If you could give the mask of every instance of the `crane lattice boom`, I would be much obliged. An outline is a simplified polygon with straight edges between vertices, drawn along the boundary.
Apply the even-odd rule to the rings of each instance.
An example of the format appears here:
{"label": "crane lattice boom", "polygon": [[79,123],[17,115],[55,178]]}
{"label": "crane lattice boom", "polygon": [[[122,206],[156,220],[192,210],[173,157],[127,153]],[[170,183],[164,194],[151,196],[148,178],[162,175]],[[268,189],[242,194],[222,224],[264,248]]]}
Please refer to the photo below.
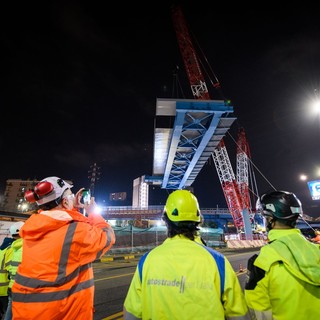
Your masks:
{"label": "crane lattice boom", "polygon": [[[244,152],[238,152],[239,169],[238,173],[240,181],[236,181],[235,177],[223,139],[222,138],[212,155],[216,168],[229,210],[233,218],[235,226],[239,232],[244,230],[244,221],[242,211],[244,207],[248,208],[247,191],[248,193],[247,177],[248,171],[245,162],[246,156]],[[197,54],[192,42],[184,16],[180,7],[175,5],[172,10],[172,16],[178,42],[193,95],[195,99],[209,100],[210,96],[208,90],[205,79],[201,70]],[[218,81],[214,87],[220,87]]]}
{"label": "crane lattice boom", "polygon": [[180,7],[176,6],[177,7],[173,7],[172,13],[173,21],[180,50],[182,56],[189,81],[194,98],[197,99],[210,100],[210,98],[205,80],[200,67],[198,60],[196,51],[193,46],[186,22]]}
{"label": "crane lattice boom", "polygon": [[217,172],[225,197],[229,209],[234,221],[235,227],[239,230],[243,230],[244,224],[242,214],[242,209],[243,205],[242,200],[238,186],[230,161],[225,145],[223,140],[221,140],[218,147],[214,151],[212,154],[213,161],[214,161]]}
{"label": "crane lattice boom", "polygon": [[249,192],[249,179],[248,160],[250,156],[249,146],[247,141],[245,132],[243,128],[240,128],[238,133],[237,146],[237,183],[239,187],[239,191],[243,202],[243,207],[251,211],[251,206]]}

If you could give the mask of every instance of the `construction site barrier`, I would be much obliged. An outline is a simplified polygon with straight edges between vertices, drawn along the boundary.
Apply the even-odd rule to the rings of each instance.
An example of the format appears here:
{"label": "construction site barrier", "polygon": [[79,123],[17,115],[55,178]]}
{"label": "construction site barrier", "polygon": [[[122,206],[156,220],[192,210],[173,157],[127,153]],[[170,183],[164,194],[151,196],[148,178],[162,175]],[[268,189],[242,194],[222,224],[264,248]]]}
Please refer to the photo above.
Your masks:
{"label": "construction site barrier", "polygon": [[246,248],[261,247],[265,245],[267,241],[263,240],[227,240],[227,248],[235,249],[240,248]]}

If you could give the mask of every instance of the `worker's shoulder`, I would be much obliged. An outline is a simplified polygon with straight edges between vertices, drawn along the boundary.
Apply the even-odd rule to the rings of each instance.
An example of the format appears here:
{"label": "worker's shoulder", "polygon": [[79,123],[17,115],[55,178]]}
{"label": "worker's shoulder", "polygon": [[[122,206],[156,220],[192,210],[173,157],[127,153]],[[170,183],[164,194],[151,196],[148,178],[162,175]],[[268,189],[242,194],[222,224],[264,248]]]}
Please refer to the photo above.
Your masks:
{"label": "worker's shoulder", "polygon": [[159,256],[185,257],[199,257],[197,258],[203,257],[203,259],[211,259],[213,256],[215,259],[219,258],[223,259],[225,258],[224,254],[212,248],[188,239],[182,239],[170,241],[169,238],[160,245],[154,248],[145,254],[145,259],[148,255],[149,258],[155,258]]}

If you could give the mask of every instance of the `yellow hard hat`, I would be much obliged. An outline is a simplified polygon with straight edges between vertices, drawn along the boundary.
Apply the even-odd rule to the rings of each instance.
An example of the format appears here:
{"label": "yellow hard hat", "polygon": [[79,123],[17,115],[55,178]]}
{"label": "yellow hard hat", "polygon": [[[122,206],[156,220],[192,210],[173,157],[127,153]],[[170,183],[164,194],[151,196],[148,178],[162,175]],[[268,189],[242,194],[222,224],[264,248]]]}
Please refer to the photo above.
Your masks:
{"label": "yellow hard hat", "polygon": [[197,198],[188,190],[177,190],[172,192],[167,199],[164,209],[164,211],[167,215],[170,220],[174,222],[187,221],[201,222],[201,215]]}

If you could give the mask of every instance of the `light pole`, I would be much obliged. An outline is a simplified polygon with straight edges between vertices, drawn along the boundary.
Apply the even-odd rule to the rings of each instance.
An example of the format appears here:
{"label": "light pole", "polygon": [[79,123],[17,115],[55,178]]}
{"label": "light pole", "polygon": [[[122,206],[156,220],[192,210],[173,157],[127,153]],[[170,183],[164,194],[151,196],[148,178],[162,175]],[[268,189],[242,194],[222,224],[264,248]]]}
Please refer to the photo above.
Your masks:
{"label": "light pole", "polygon": [[134,246],[133,241],[133,224],[131,224],[131,253],[133,253],[133,244]]}
{"label": "light pole", "polygon": [[90,180],[90,192],[93,197],[94,194],[94,190],[96,181],[99,180],[100,172],[100,166],[99,168],[95,162],[91,167],[90,165],[90,170],[88,171],[89,175],[88,177]]}

